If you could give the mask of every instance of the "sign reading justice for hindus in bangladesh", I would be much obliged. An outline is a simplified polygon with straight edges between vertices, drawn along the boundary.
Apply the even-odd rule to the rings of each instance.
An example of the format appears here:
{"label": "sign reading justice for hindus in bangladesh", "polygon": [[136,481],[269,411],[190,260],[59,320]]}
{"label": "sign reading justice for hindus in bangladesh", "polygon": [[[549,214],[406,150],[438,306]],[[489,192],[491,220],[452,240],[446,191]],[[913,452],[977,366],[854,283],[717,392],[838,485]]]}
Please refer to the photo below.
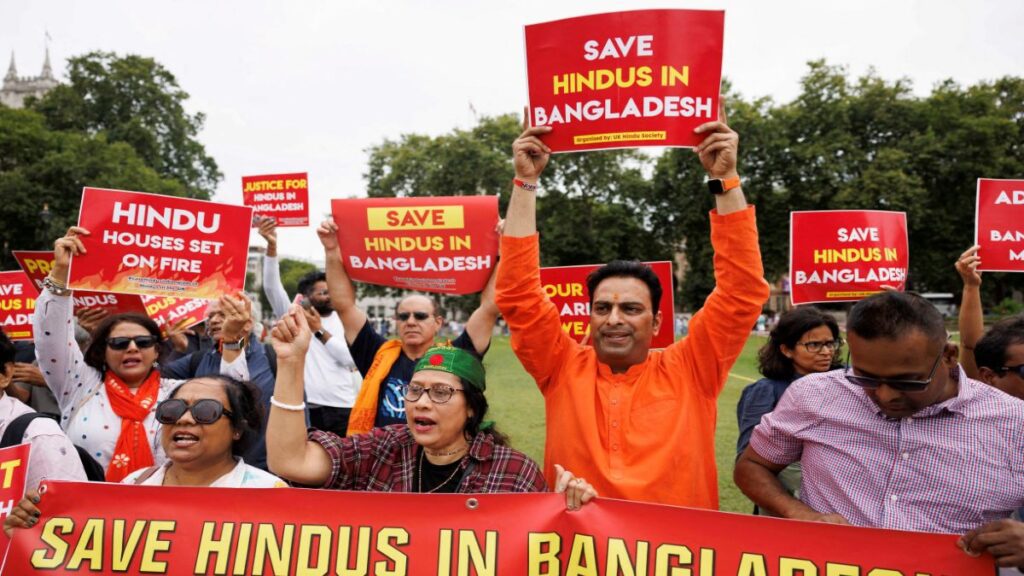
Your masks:
{"label": "sign reading justice for hindus in bangladesh", "polygon": [[809,303],[855,301],[882,291],[886,285],[902,291],[906,280],[909,258],[906,213],[867,210],[848,211],[812,211],[791,213],[790,256],[790,276],[792,301],[794,305]]}
{"label": "sign reading justice for hindus in bangladesh", "polygon": [[1008,271],[1017,272],[1024,271],[1024,180],[990,179],[978,179],[977,188],[975,241],[980,247],[978,254],[981,260],[978,270],[991,271]]}
{"label": "sign reading justice for hindus in bangladesh", "polygon": [[87,253],[72,258],[69,279],[69,288],[108,292],[214,299],[224,294],[240,292],[244,287],[252,209],[248,207],[144,193],[84,188],[78,225],[91,233],[80,237]]}
{"label": "sign reading justice for hindus in bangladesh", "polygon": [[[581,266],[549,267],[540,269],[541,283],[545,293],[558,310],[563,330],[579,343],[590,333],[590,299],[586,281],[588,275],[599,267],[598,265],[583,265]],[[674,343],[674,297],[671,261],[646,262],[655,273],[660,281],[663,292],[658,310],[662,313],[662,322],[658,332],[653,336],[651,344],[652,348],[664,348]]]}
{"label": "sign reading justice for hindus in bangladesh", "polygon": [[525,38],[531,126],[553,126],[552,132],[541,138],[555,152],[646,146],[697,146],[703,137],[692,132],[698,125],[718,119],[723,43],[724,11],[683,10],[644,10],[585,16],[526,26]]}
{"label": "sign reading justice for hindus in bangladesh", "polygon": [[308,181],[307,173],[271,175],[247,176],[242,178],[243,190],[243,204],[252,207],[255,215],[275,218],[278,227],[292,227],[309,226]]}
{"label": "sign reading justice for hindus in bangladesh", "polygon": [[486,284],[496,263],[498,250],[498,202],[496,196],[466,196],[462,197],[437,197],[338,199],[332,200],[332,214],[338,228],[338,240],[345,269],[351,280],[419,291],[462,294],[479,292]]}

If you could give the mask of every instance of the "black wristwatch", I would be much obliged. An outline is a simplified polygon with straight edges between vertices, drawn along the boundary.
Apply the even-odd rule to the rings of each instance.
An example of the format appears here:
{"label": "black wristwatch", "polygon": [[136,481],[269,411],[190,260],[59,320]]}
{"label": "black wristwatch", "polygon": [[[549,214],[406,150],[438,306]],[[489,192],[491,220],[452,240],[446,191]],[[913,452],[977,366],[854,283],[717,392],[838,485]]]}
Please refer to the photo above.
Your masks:
{"label": "black wristwatch", "polygon": [[314,335],[317,339],[318,340],[322,342],[326,342],[325,341],[326,332],[322,329],[320,329],[316,331],[315,330]]}
{"label": "black wristwatch", "polygon": [[708,179],[707,184],[710,192],[716,195],[720,195],[732,189],[739,187],[741,183],[739,176],[731,178],[723,179]]}

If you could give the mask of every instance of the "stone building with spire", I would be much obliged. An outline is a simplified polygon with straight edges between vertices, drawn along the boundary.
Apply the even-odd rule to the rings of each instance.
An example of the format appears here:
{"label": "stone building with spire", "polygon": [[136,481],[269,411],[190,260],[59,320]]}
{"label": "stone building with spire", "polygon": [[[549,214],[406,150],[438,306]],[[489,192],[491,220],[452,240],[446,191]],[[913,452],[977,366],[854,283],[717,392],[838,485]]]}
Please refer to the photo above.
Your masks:
{"label": "stone building with spire", "polygon": [[58,81],[53,75],[48,47],[47,46],[44,64],[40,75],[33,77],[28,76],[18,77],[14,53],[12,52],[8,70],[3,79],[3,84],[0,90],[0,103],[11,108],[23,108],[25,99],[30,96],[39,98],[58,85]]}

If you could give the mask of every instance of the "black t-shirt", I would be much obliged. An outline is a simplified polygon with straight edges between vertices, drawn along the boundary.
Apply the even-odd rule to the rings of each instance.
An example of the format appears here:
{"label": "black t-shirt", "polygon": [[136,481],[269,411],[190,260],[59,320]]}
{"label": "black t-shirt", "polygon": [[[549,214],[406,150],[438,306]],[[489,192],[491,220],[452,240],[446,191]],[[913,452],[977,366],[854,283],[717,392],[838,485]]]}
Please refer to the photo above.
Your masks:
{"label": "black t-shirt", "polygon": [[[402,351],[381,385],[377,405],[377,413],[374,426],[379,427],[406,422],[404,403],[404,399],[401,393],[401,387],[410,382],[417,359],[411,359]],[[388,340],[372,329],[369,320],[363,326],[353,342],[348,347],[358,369],[365,377],[378,350]],[[480,358],[468,333],[464,331],[454,340],[450,342],[451,346],[466,350]]]}
{"label": "black t-shirt", "polygon": [[427,458],[423,457],[421,447],[418,459],[417,482],[416,491],[424,493],[456,493],[461,481],[464,458],[444,465],[434,465]]}

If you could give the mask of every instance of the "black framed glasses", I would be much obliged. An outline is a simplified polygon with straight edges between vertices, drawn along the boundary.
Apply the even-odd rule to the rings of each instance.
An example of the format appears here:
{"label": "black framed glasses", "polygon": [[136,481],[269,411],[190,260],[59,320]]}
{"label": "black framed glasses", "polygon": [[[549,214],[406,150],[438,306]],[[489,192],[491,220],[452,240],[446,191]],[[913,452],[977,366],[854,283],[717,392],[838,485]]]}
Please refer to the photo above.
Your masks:
{"label": "black framed glasses", "polygon": [[416,402],[426,392],[433,403],[442,404],[448,402],[456,392],[462,392],[462,389],[442,384],[434,385],[428,388],[418,384],[410,383],[402,386],[402,392],[404,399],[408,402]]}
{"label": "black framed glasses", "polygon": [[400,321],[404,322],[408,321],[410,317],[414,318],[418,321],[424,321],[430,318],[430,314],[426,312],[417,311],[412,313],[408,312],[404,312],[396,313],[396,318]]}
{"label": "black framed glasses", "polygon": [[998,372],[1000,376],[1004,375],[1010,372],[1014,372],[1018,374],[1022,378],[1024,378],[1024,364],[1020,365],[999,367]]}
{"label": "black framed glasses", "polygon": [[824,349],[834,352],[844,343],[841,339],[833,339],[835,340],[814,341],[798,342],[797,345],[804,346],[807,351],[811,353],[818,353]]}
{"label": "black framed glasses", "polygon": [[107,339],[107,345],[110,349],[120,351],[126,350],[133,341],[138,349],[143,349],[150,348],[156,345],[158,338],[152,335],[141,335],[132,337],[113,337]]}
{"label": "black framed glasses", "polygon": [[226,408],[217,400],[206,398],[189,405],[183,399],[168,399],[161,402],[157,405],[155,416],[156,420],[162,424],[171,425],[177,423],[186,412],[190,412],[194,421],[198,424],[207,425],[215,423],[223,416],[232,417],[232,412]]}
{"label": "black framed glasses", "polygon": [[858,375],[853,373],[854,368],[848,353],[847,360],[846,378],[852,383],[858,386],[869,389],[877,389],[883,384],[893,389],[904,392],[914,392],[924,390],[933,380],[946,348],[943,348],[938,355],[926,380],[898,379],[878,378]]}

